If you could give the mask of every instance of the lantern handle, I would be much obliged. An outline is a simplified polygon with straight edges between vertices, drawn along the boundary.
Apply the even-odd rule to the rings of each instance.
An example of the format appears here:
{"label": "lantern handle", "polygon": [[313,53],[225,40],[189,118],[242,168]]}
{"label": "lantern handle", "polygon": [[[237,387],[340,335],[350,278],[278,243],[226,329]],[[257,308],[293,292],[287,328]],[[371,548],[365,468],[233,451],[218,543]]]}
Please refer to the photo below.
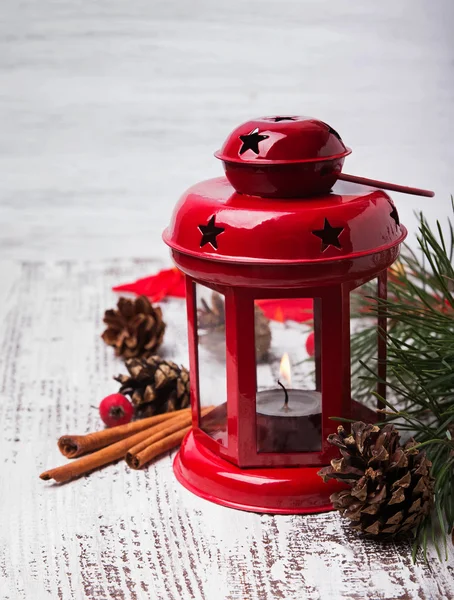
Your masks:
{"label": "lantern handle", "polygon": [[338,179],[354,183],[368,185],[393,191],[409,194],[428,197],[432,197],[435,195],[433,191],[410,187],[381,181],[347,174],[341,173],[338,177]]}

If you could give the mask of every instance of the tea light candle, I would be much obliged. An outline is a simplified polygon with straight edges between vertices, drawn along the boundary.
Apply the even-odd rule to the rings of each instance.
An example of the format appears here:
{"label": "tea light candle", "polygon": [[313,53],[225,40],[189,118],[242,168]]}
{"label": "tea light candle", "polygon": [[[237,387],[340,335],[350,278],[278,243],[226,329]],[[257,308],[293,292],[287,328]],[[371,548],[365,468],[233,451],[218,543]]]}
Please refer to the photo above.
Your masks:
{"label": "tea light candle", "polygon": [[281,360],[280,371],[280,377],[284,383],[278,380],[278,384],[283,389],[276,389],[264,390],[257,393],[256,403],[257,409],[257,452],[292,452],[319,451],[321,447],[321,393],[317,391],[308,391],[291,388],[291,377],[289,356],[286,352]]}

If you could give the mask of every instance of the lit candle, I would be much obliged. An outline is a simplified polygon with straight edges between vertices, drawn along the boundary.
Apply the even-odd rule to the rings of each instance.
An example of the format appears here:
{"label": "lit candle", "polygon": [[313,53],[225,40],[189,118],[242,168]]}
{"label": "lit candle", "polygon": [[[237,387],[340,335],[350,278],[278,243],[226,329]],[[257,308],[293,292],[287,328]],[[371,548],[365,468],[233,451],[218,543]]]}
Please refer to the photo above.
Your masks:
{"label": "lit candle", "polygon": [[257,448],[259,452],[292,452],[317,451],[321,449],[321,392],[315,391],[292,389],[290,359],[286,352],[282,358],[280,365],[279,388],[261,391],[257,393]]}
{"label": "lit candle", "polygon": [[280,378],[285,380],[285,384],[283,384],[278,379],[277,383],[281,386],[285,393],[284,404],[282,408],[283,412],[288,412],[289,408],[288,403],[288,393],[287,388],[291,388],[291,370],[289,357],[288,353],[284,353],[280,365]]}

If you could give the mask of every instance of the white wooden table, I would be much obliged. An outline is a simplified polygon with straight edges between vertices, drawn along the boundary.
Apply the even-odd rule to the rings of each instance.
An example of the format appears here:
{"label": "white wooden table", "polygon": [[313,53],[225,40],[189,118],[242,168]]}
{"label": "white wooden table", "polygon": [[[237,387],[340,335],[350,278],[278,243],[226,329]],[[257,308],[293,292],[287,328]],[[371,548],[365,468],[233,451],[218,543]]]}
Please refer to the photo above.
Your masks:
{"label": "white wooden table", "polygon": [[[3,303],[5,317],[0,330],[0,421],[2,425],[0,487],[2,494],[0,520],[0,598],[4,600],[65,599],[259,600],[281,598],[298,600],[302,598],[326,600],[370,598],[377,599],[412,598],[432,600],[454,598],[452,547],[449,561],[440,563],[432,550],[429,564],[412,565],[408,543],[379,544],[360,540],[335,513],[310,516],[265,516],[226,509],[193,496],[176,482],[172,469],[172,456],[164,456],[142,471],[131,471],[123,461],[63,486],[44,482],[37,477],[43,469],[67,462],[57,451],[56,440],[62,433],[90,431],[100,427],[96,406],[101,396],[119,389],[111,377],[125,368],[100,339],[103,309],[114,305],[115,295],[109,290],[113,284],[157,270],[156,262],[120,260],[108,262],[25,263],[3,269],[8,284]],[[183,301],[174,299],[163,306],[168,328],[162,353],[180,362],[187,362],[185,345],[181,341],[185,329]]]}
{"label": "white wooden table", "polygon": [[[0,369],[0,600],[134,600],[223,600],[454,599],[452,547],[447,562],[440,563],[431,550],[429,564],[412,565],[408,544],[379,545],[359,540],[334,513],[315,516],[263,516],[220,508],[191,495],[175,481],[168,455],[143,471],[131,472],[122,462],[61,487],[38,480],[39,471],[63,462],[55,443],[60,433],[89,431],[99,427],[96,407],[101,397],[118,389],[111,377],[123,368],[99,339],[102,313],[116,301],[110,286],[170,265],[160,234],[180,193],[193,182],[220,174],[220,166],[211,156],[234,125],[255,115],[285,112],[318,116],[331,123],[354,149],[345,171],[437,190],[433,201],[395,196],[402,220],[414,231],[414,208],[424,208],[428,217],[443,219],[449,212],[453,158],[454,89],[451,0],[412,0],[359,3],[306,0],[159,1],[155,0],[41,0],[2,0],[0,22]],[[186,363],[185,346],[179,341],[183,311],[174,301],[163,307],[176,326],[169,326],[165,349],[167,357]]]}

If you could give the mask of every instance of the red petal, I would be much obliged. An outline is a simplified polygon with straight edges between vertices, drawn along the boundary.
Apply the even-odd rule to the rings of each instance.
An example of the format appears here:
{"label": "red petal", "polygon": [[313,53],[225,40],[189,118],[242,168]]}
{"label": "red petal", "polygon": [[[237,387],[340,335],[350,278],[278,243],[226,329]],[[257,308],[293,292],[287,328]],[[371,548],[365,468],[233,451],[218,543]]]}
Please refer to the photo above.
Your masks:
{"label": "red petal", "polygon": [[[139,295],[146,295],[151,301],[156,302],[168,296],[183,298],[185,297],[185,280],[184,275],[179,269],[175,268],[161,270],[157,274],[136,280],[135,282],[124,284],[113,287],[113,290],[117,292],[129,292]],[[312,299],[308,298],[302,299],[261,299],[256,302],[261,308],[266,316],[270,319],[282,322],[289,320],[293,320],[299,322],[304,322],[313,318],[313,304]]]}
{"label": "red petal", "polygon": [[185,293],[184,277],[183,273],[176,268],[162,270],[154,275],[139,279],[134,282],[115,286],[113,290],[119,292],[131,292],[137,295],[145,295],[154,302],[158,301],[167,296],[184,297]]}
{"label": "red petal", "polygon": [[177,271],[181,274],[174,286],[171,287],[169,291],[169,295],[174,297],[185,298],[186,294],[186,287],[184,274],[179,271]]}
{"label": "red petal", "polygon": [[261,299],[256,301],[267,317],[270,319],[282,322],[288,320],[293,320],[299,322],[304,322],[313,318],[313,301],[309,298],[304,298],[302,299]]}

